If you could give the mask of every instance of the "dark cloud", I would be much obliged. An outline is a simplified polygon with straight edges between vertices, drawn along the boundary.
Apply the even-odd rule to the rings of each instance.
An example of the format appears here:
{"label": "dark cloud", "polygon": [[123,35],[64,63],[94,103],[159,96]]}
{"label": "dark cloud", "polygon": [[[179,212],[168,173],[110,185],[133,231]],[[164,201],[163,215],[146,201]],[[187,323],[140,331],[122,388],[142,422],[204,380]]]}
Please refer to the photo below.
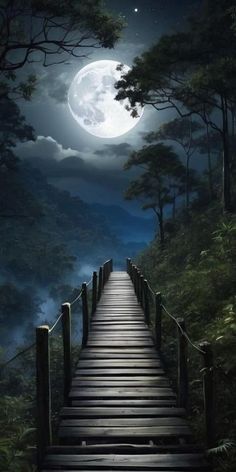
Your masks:
{"label": "dark cloud", "polygon": [[102,149],[95,151],[95,153],[93,154],[100,156],[105,156],[109,155],[117,157],[121,157],[128,156],[132,150],[132,146],[126,142],[115,145],[116,144],[106,144]]}
{"label": "dark cloud", "polygon": [[65,183],[65,178],[68,182],[68,189],[70,186],[70,180],[82,180],[89,185],[91,183],[105,187],[104,190],[106,192],[110,189],[118,191],[122,191],[127,182],[127,175],[122,173],[117,177],[117,171],[115,170],[106,168],[102,169],[90,162],[86,162],[81,158],[77,156],[71,156],[58,161],[53,158],[48,157],[47,159],[36,156],[28,161],[35,167],[41,170],[44,175],[51,180],[54,179],[58,182],[61,178]]}
{"label": "dark cloud", "polygon": [[52,98],[58,103],[65,103],[67,102],[67,98],[69,85],[64,83],[64,82],[57,80],[51,85],[51,86],[48,90],[48,95]]}
{"label": "dark cloud", "polygon": [[68,190],[74,195],[78,195],[83,199],[91,203],[97,201],[104,204],[105,203],[115,202],[116,204],[123,205],[123,197],[125,190],[128,186],[130,179],[134,177],[135,171],[123,172],[123,163],[132,149],[132,146],[125,142],[116,145],[112,144],[107,144],[102,148],[94,152],[90,150],[80,152],[71,148],[65,148],[51,137],[38,136],[36,140],[21,144],[17,146],[17,153],[20,157],[29,162],[34,167],[39,169],[48,180],[52,184],[64,190]]}

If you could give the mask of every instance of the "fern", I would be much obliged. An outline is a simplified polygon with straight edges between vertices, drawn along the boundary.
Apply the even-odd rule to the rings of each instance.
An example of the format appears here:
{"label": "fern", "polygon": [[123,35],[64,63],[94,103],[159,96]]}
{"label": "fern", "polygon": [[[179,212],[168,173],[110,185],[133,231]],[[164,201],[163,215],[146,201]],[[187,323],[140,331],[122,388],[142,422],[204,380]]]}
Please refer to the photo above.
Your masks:
{"label": "fern", "polygon": [[222,439],[216,447],[209,449],[208,448],[207,454],[210,456],[221,455],[225,454],[227,455],[231,453],[235,448],[236,446],[236,442],[232,440],[227,438],[228,439]]}

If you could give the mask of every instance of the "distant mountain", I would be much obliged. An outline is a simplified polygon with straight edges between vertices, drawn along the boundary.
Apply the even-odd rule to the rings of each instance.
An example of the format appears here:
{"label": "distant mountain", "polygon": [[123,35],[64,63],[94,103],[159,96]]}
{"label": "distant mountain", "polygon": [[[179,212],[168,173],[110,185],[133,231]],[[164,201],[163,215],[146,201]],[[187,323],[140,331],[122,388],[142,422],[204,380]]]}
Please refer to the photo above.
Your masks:
{"label": "distant mountain", "polygon": [[[0,172],[0,216],[1,220],[0,233],[1,244],[0,261],[3,277],[9,280],[25,281],[27,283],[34,283],[38,286],[48,286],[53,283],[57,283],[75,270],[80,271],[87,264],[96,268],[105,260],[112,257],[116,265],[124,266],[126,257],[135,257],[145,246],[141,237],[135,239],[135,233],[140,234],[143,223],[138,225],[138,219],[130,215],[118,207],[98,207],[107,212],[107,218],[96,206],[92,207],[77,197],[71,196],[69,192],[60,190],[47,182],[47,180],[38,169],[33,168],[27,163],[20,163],[16,172]],[[130,232],[129,237],[123,237]]]}
{"label": "distant mountain", "polygon": [[127,244],[133,242],[141,245],[140,247],[147,243],[151,241],[154,237],[156,226],[154,218],[148,218],[137,217],[133,215],[123,208],[117,205],[109,205],[93,204],[89,207],[97,217],[103,217],[104,222],[115,235]]}

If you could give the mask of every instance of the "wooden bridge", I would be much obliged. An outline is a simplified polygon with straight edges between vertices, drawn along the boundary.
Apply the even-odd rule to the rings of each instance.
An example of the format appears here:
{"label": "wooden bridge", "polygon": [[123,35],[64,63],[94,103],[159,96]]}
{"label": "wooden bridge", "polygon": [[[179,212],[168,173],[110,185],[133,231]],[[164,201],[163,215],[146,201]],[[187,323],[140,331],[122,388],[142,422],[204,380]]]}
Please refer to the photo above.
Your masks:
{"label": "wooden bridge", "polygon": [[[161,361],[159,352],[161,340],[161,305],[160,294],[156,294],[156,335],[154,339],[149,327],[150,312],[148,291],[149,286],[135,266],[128,260],[127,272],[112,272],[112,261],[107,262],[100,270],[97,287],[97,273],[93,274],[92,305],[92,315],[89,322],[88,311],[87,286],[83,284],[81,295],[83,300],[83,346],[75,375],[71,376],[70,323],[70,304],[63,304],[61,313],[64,345],[64,385],[65,405],[61,411],[58,433],[58,444],[53,446],[51,440],[49,351],[48,344],[49,328],[45,326],[37,328],[38,438],[38,454],[39,470],[44,472],[53,471],[127,471],[204,472],[212,470],[205,457],[204,451],[193,442],[192,434],[186,418],[187,384],[187,356],[186,352],[187,340],[183,333],[183,322],[179,321],[179,359],[178,396],[173,392]],[[207,344],[198,349],[205,355],[206,367],[206,375],[204,380],[207,436],[208,447],[212,445],[213,436],[211,376],[209,348]]]}

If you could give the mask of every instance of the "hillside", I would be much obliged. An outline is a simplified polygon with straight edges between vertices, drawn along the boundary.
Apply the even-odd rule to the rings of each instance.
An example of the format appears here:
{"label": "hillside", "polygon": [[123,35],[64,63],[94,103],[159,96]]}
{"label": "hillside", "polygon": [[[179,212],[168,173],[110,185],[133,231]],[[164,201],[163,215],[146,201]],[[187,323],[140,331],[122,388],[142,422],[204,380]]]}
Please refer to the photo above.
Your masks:
{"label": "hillside", "polygon": [[[156,226],[154,218],[144,218],[135,216],[123,208],[117,205],[108,205],[94,204],[89,206],[95,214],[99,217],[103,217],[104,220],[120,239],[121,239],[125,242],[129,242],[144,243],[150,242],[153,238],[156,230]],[[140,248],[141,250],[141,243]]]}

